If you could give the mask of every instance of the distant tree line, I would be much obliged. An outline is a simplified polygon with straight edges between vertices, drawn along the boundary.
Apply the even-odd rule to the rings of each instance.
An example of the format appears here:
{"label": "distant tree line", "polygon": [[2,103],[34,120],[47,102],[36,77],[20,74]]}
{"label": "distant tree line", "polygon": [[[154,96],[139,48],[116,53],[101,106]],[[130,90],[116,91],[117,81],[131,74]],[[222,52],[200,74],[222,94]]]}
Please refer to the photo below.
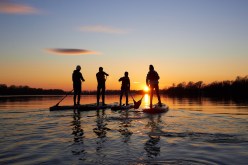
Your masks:
{"label": "distant tree line", "polygon": [[55,95],[62,94],[66,93],[66,92],[60,89],[49,89],[35,88],[31,88],[28,86],[18,86],[12,85],[8,87],[8,86],[4,84],[0,84],[0,95]]}
{"label": "distant tree line", "polygon": [[[228,81],[222,81],[218,82],[216,81],[209,84],[204,84],[203,81],[193,82],[191,81],[187,83],[185,82],[180,83],[176,85],[174,84],[170,87],[166,89],[161,89],[161,94],[166,94],[170,96],[183,96],[181,97],[188,96],[234,96],[247,97],[248,95],[248,76],[242,77],[238,76],[235,80],[231,81],[227,80]],[[73,94],[60,89],[49,89],[35,88],[31,88],[28,86],[18,86],[12,85],[8,87],[8,86],[4,84],[0,84],[0,95],[56,95]],[[121,92],[118,90],[108,90],[107,89],[106,94],[118,94]],[[85,95],[89,95],[96,94],[96,91],[83,91],[82,94]],[[134,94],[144,94],[144,90],[132,90],[131,93]]]}
{"label": "distant tree line", "polygon": [[[106,90],[106,92],[104,92],[108,95],[119,95],[120,94],[120,90]],[[96,95],[97,93],[97,91],[83,91],[82,94],[85,95]],[[133,95],[136,94],[144,94],[144,91],[142,90],[131,90],[130,94],[131,92]]]}
{"label": "distant tree line", "polygon": [[[67,94],[69,95],[74,93],[72,92],[70,92],[59,89],[48,89],[36,88],[32,88],[28,86],[16,86],[14,85],[8,86],[5,84],[0,84],[0,95],[60,95]],[[119,94],[120,92],[120,90],[108,90],[107,89],[106,94],[113,94],[111,95]],[[96,94],[96,91],[82,91],[82,94],[85,95],[91,95]],[[142,94],[143,92],[143,90],[133,90],[132,93],[135,94]]]}
{"label": "distant tree line", "polygon": [[194,82],[191,81],[187,83],[183,82],[163,90],[162,89],[162,93],[174,96],[224,96],[234,96],[241,97],[248,96],[248,76],[242,77],[238,76],[235,80],[231,81],[227,80],[228,81],[222,81],[218,82],[216,81],[209,84],[204,84],[202,81]]}

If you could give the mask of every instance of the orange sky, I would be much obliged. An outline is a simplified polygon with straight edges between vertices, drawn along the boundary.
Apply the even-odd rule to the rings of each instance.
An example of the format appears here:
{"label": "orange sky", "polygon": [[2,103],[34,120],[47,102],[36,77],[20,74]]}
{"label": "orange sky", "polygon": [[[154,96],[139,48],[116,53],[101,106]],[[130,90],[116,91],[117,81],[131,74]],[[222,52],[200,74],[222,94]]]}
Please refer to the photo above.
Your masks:
{"label": "orange sky", "polygon": [[72,90],[71,74],[77,65],[81,65],[83,75],[86,81],[83,85],[83,90],[95,90],[97,85],[95,75],[101,65],[109,75],[106,83],[107,89],[120,89],[119,78],[123,76],[125,71],[129,72],[131,83],[131,89],[143,89],[145,85],[145,80],[149,65],[153,64],[160,77],[160,88],[164,88],[181,82],[198,81],[209,83],[214,81],[233,80],[238,76],[248,76],[248,32],[248,12],[247,7],[248,1],[230,1],[226,2],[208,1],[183,1],[179,2],[159,0],[155,2],[151,1],[144,3],[137,1],[110,2],[78,1],[72,3],[68,1],[61,1],[59,5],[48,0],[38,1],[24,0],[20,2],[6,1],[0,1],[0,18],[1,22],[0,39],[0,83],[8,85],[26,85],[36,88]]}

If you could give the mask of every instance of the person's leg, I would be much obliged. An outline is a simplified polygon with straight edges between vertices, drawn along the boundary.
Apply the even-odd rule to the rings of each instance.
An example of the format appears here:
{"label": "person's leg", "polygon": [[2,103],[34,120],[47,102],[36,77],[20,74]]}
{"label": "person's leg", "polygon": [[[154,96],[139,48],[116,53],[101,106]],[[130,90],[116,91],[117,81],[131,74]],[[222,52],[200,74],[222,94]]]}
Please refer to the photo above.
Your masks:
{"label": "person's leg", "polygon": [[76,95],[77,89],[75,84],[73,82],[73,102],[75,106],[76,104]]}
{"label": "person's leg", "polygon": [[98,84],[97,91],[97,106],[99,106],[100,93],[100,86]]}
{"label": "person's leg", "polygon": [[162,106],[159,92],[159,88],[158,83],[155,88],[157,97],[158,98],[158,102],[159,106]]}
{"label": "person's leg", "polygon": [[128,91],[126,89],[125,93],[126,99],[126,105],[128,105]]}
{"label": "person's leg", "polygon": [[74,103],[74,107],[76,104],[76,96],[77,96],[75,91],[74,90],[74,95],[73,99]]}
{"label": "person's leg", "polygon": [[78,95],[77,93],[78,98],[77,102],[78,106],[80,104],[81,92],[81,85],[78,90]]}
{"label": "person's leg", "polygon": [[105,105],[105,83],[102,88],[102,105]]}
{"label": "person's leg", "polygon": [[150,88],[150,108],[152,108],[152,104],[153,94],[153,89],[154,89],[152,85]]}
{"label": "person's leg", "polygon": [[121,89],[120,98],[120,103],[119,101],[120,105],[119,103],[120,107],[122,105],[122,101],[123,91]]}
{"label": "person's leg", "polygon": [[77,84],[75,84],[73,85],[74,93],[73,100],[75,106],[77,104],[77,100],[79,89]]}
{"label": "person's leg", "polygon": [[81,104],[80,103],[80,93],[78,93],[77,98],[77,105]]}

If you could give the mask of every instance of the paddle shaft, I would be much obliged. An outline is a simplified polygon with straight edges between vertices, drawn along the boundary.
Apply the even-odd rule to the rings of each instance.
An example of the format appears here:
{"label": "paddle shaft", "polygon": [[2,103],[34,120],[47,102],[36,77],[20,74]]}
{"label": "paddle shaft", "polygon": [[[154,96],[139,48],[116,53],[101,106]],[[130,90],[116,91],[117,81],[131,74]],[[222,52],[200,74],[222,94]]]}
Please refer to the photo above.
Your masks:
{"label": "paddle shaft", "polygon": [[72,90],[65,95],[55,106],[58,106],[60,103],[61,102],[71,93],[74,89]]}
{"label": "paddle shaft", "polygon": [[[129,92],[130,96],[132,97],[133,101],[135,101],[130,91]],[[142,97],[140,100],[142,100],[144,96],[143,94]]]}
{"label": "paddle shaft", "polygon": [[130,91],[129,92],[130,96],[132,97],[133,101],[135,101]]}

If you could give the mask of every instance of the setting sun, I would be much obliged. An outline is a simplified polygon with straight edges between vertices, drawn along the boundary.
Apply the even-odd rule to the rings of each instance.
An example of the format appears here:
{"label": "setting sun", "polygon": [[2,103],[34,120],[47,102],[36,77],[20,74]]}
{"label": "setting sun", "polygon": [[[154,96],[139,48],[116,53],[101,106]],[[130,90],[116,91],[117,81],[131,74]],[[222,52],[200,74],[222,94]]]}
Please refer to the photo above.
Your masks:
{"label": "setting sun", "polygon": [[147,86],[145,86],[143,90],[145,91],[143,92],[147,92],[151,89]]}

